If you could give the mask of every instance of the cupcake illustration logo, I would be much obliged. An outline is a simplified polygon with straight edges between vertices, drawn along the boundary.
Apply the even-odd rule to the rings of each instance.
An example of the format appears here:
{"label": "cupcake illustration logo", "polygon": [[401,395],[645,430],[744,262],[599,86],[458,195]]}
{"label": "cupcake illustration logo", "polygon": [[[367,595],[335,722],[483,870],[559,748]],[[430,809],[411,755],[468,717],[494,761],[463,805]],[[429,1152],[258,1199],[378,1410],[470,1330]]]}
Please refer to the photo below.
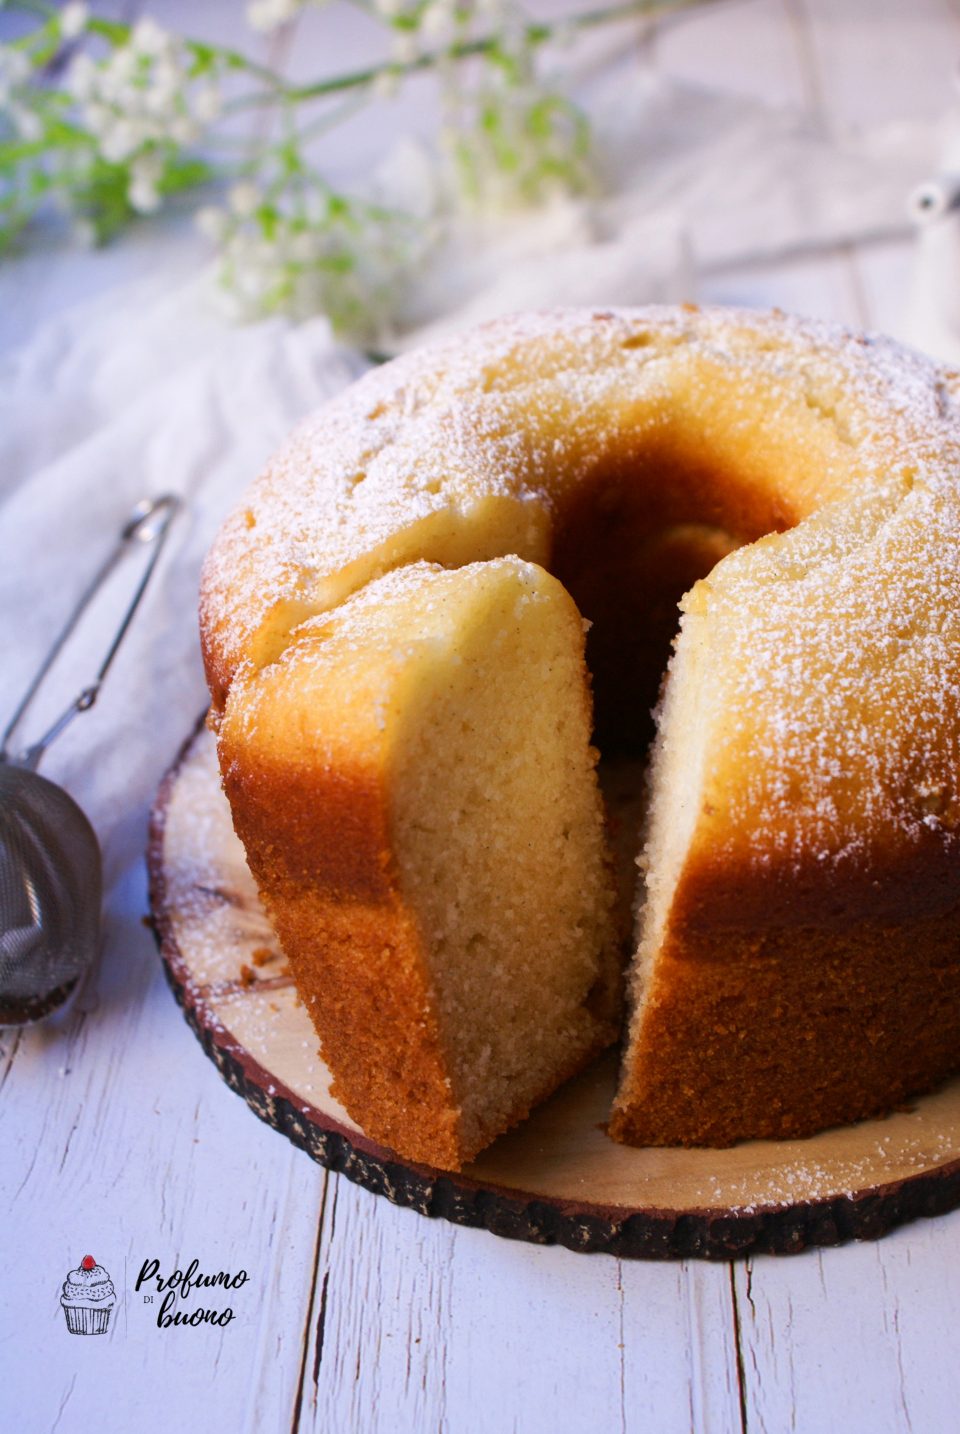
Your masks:
{"label": "cupcake illustration logo", "polygon": [[81,1335],[96,1335],[106,1333],[116,1301],[115,1287],[107,1271],[89,1254],[84,1256],[77,1269],[69,1271],[63,1284],[60,1300],[69,1333]]}

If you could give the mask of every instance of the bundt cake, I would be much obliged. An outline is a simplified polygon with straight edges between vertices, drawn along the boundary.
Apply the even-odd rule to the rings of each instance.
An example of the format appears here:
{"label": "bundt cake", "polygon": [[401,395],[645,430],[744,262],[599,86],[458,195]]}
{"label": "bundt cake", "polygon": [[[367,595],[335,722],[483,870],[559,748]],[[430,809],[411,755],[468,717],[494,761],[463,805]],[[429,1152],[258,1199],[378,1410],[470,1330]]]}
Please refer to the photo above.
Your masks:
{"label": "bundt cake", "polygon": [[223,777],[237,829],[316,1025],[339,1098],[368,1133],[410,1158],[454,1169],[608,1041],[618,1021],[610,867],[601,830],[589,717],[592,675],[595,740],[605,754],[643,751],[665,668],[652,755],[622,1070],[609,1131],[627,1143],[726,1144],[749,1137],[797,1135],[885,1110],[960,1069],[960,412],[956,376],[886,340],[772,314],[686,308],[562,312],[513,317],[384,365],[306,422],[224,525],[203,571],[201,629]]}

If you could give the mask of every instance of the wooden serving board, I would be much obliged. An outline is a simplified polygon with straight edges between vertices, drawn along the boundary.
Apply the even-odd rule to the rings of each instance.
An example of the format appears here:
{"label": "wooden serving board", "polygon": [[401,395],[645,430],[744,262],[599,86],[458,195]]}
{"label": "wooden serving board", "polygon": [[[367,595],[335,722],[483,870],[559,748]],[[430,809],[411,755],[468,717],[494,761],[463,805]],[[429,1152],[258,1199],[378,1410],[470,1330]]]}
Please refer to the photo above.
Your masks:
{"label": "wooden serving board", "polygon": [[499,1139],[460,1175],[413,1165],[368,1139],[329,1092],[329,1074],[318,1055],[316,1037],[256,893],[220,787],[213,738],[200,728],[159,790],[153,815],[149,856],[152,912],[166,973],[188,1021],[228,1084],[266,1121],[323,1164],[400,1205],[506,1236],[632,1258],[729,1257],[753,1251],[783,1252],[880,1236],[900,1223],[960,1206],[960,1079],[919,1101],[908,1111],[801,1140],[749,1142],[728,1150],[632,1149],[613,1143],[603,1131],[615,1083],[613,1056],[566,1085],[521,1126]]}

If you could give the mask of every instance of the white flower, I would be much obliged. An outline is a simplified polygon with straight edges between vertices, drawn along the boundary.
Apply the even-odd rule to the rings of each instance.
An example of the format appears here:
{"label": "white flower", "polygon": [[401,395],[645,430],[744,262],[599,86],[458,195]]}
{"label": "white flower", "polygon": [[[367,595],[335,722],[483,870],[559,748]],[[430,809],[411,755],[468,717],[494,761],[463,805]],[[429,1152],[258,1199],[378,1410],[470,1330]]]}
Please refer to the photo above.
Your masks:
{"label": "white flower", "polygon": [[[81,55],[70,70],[70,88],[84,106],[85,122],[98,141],[101,155],[110,163],[123,164],[142,155],[147,146],[162,144],[184,147],[194,145],[222,111],[219,72],[207,70],[195,85],[191,79],[193,56],[187,44],[164,31],[149,17],[135,27],[127,44],[119,46],[100,66]],[[142,180],[131,188],[131,202],[145,210],[156,206],[148,184]]]}
{"label": "white flower", "polygon": [[247,7],[247,19],[252,28],[260,32],[268,32],[293,19],[305,3],[305,0],[251,0]]}
{"label": "white flower", "polygon": [[131,175],[133,180],[154,185],[158,183],[163,174],[164,164],[163,156],[155,151],[147,151],[135,157],[131,165]]}
{"label": "white flower", "polygon": [[[116,56],[105,64],[97,75],[96,82],[98,97],[122,108],[136,108],[140,102],[140,92],[134,82],[137,67],[136,57],[132,57],[131,52],[125,49],[117,52]],[[127,68],[122,62],[129,57],[134,59],[133,73],[128,73]]]}
{"label": "white flower", "polygon": [[162,198],[159,187],[163,175],[164,161],[162,154],[155,151],[147,150],[135,156],[130,165],[130,180],[127,192],[128,201],[134,209],[141,213],[153,213],[161,206]]}
{"label": "white flower", "polygon": [[105,64],[101,72],[104,80],[109,76],[119,85],[130,85],[139,74],[141,62],[141,58],[130,44],[117,49]]}
{"label": "white flower", "polygon": [[389,70],[383,70],[375,76],[371,86],[371,91],[374,97],[379,100],[389,100],[395,97],[399,88],[400,78],[396,73]]}
{"label": "white flower", "polygon": [[102,132],[100,142],[100,149],[104,158],[112,163],[122,163],[132,155],[143,141],[144,137],[140,126],[126,119],[111,116],[111,121]]}
{"label": "white flower", "polygon": [[17,112],[22,106],[17,103],[17,91],[21,89],[30,76],[31,66],[27,57],[20,51],[10,46],[0,45],[0,109],[4,108],[8,109],[8,116],[19,129],[20,125],[17,119]]}
{"label": "white flower", "polygon": [[196,142],[200,134],[200,127],[189,115],[177,114],[168,122],[167,133],[177,144],[186,146]]}
{"label": "white flower", "polygon": [[408,32],[400,32],[394,36],[391,57],[395,63],[402,65],[412,63],[419,55],[419,48],[416,36]]}
{"label": "white flower", "polygon": [[297,263],[304,263],[316,258],[320,247],[316,236],[308,231],[301,231],[291,234],[285,246],[286,252],[291,260]]}
{"label": "white flower", "polygon": [[88,126],[93,134],[102,137],[114,123],[114,112],[110,106],[94,101],[85,107],[84,117]]}
{"label": "white flower", "polygon": [[67,74],[67,86],[70,91],[77,99],[82,101],[91,98],[96,86],[98,73],[97,67],[89,55],[82,53],[74,57]]}
{"label": "white flower", "polygon": [[137,212],[147,214],[154,212],[160,207],[162,200],[156,185],[144,179],[133,178],[128,188],[127,195],[130,204]]}
{"label": "white flower", "polygon": [[160,86],[153,86],[134,95],[130,108],[138,107],[161,120],[168,119],[179,110],[177,103],[181,93],[176,83],[172,87],[163,82]]}
{"label": "white flower", "polygon": [[89,18],[89,6],[82,0],[69,0],[60,13],[59,20],[60,32],[63,39],[70,40],[77,38],[85,29]]}
{"label": "white flower", "polygon": [[243,181],[232,186],[228,195],[228,203],[234,214],[241,218],[248,217],[256,211],[260,203],[260,194],[256,186],[248,181]]}
{"label": "white flower", "polygon": [[6,86],[11,88],[25,82],[30,75],[31,67],[28,57],[20,50],[16,49],[12,46],[0,45],[0,78]]}
{"label": "white flower", "polygon": [[213,206],[203,206],[196,213],[194,217],[197,228],[206,238],[215,243],[220,243],[225,237],[230,225],[229,215],[223,210]]}
{"label": "white flower", "polygon": [[138,21],[131,32],[130,46],[134,53],[142,56],[156,58],[169,52],[173,46],[173,37],[151,17],[147,16]]}
{"label": "white flower", "polygon": [[22,104],[10,103],[8,109],[8,114],[21,138],[29,143],[37,141],[43,136],[43,124],[36,112]]}
{"label": "white flower", "polygon": [[456,16],[456,5],[447,0],[434,0],[423,12],[420,27],[421,34],[434,45],[449,42],[452,37]]}
{"label": "white flower", "polygon": [[162,106],[169,103],[183,88],[185,77],[181,66],[174,55],[168,54],[158,58],[154,64],[149,79],[149,88],[148,93],[151,99],[157,102]]}
{"label": "white flower", "polygon": [[197,90],[193,98],[193,112],[202,124],[208,124],[213,122],[220,116],[222,109],[222,96],[217,84],[209,83]]}

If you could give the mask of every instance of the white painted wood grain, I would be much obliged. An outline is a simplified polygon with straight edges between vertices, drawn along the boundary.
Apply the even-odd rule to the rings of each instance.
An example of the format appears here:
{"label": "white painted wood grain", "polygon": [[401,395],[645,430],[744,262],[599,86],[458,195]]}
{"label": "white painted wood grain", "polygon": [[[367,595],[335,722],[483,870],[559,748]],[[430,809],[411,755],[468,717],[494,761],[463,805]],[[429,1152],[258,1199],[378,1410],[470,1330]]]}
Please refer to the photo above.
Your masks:
{"label": "white painted wood grain", "polygon": [[[0,1102],[3,1202],[2,1256],[27,1272],[0,1310],[0,1428],[22,1434],[55,1429],[61,1434],[87,1434],[95,1425],[112,1432],[188,1427],[198,1411],[217,1409],[224,1426],[253,1432],[272,1426],[257,1419],[257,1410],[291,1410],[299,1376],[303,1314],[311,1289],[313,1241],[325,1174],[257,1121],[204,1059],[165,987],[148,933],[133,927],[112,932],[99,1007],[93,1012],[20,1037]],[[226,1328],[156,1329],[154,1313],[132,1290],[142,1260],[156,1256],[167,1271],[196,1257],[206,1271],[248,1269],[251,1283],[233,1297],[237,1320]],[[106,1338],[82,1339],[67,1334],[58,1296],[65,1276],[89,1251],[107,1268],[122,1296]],[[128,880],[140,889],[130,909],[143,909],[145,894],[135,852]]]}
{"label": "white painted wood grain", "polygon": [[502,1431],[587,1429],[603,1410],[603,1422],[631,1434],[648,1429],[651,1410],[663,1432],[739,1428],[737,1361],[729,1271],[723,1266],[628,1263],[504,1241],[481,1231],[459,1229],[399,1210],[344,1182],[338,1182],[325,1211],[299,1427],[304,1430],[361,1429],[376,1434],[401,1428],[498,1434]]}
{"label": "white painted wood grain", "polygon": [[657,69],[670,77],[771,104],[802,108],[806,100],[802,70],[786,0],[736,0],[705,10],[694,9],[653,31],[650,52]]}
{"label": "white painted wood grain", "polygon": [[882,1242],[807,1253],[792,1259],[748,1261],[736,1269],[747,1392],[747,1428],[760,1434],[777,1434],[787,1427],[799,1434],[822,1434],[826,1430],[870,1430],[874,1434],[923,1433],[956,1429],[958,1385],[955,1334],[960,1311],[960,1215],[956,1214],[896,1231]]}
{"label": "white painted wood grain", "polygon": [[816,99],[830,128],[836,131],[914,117],[938,118],[953,96],[953,77],[960,54],[960,18],[949,0],[871,0],[867,6],[860,0],[789,0],[800,52],[808,60],[816,88]]}

